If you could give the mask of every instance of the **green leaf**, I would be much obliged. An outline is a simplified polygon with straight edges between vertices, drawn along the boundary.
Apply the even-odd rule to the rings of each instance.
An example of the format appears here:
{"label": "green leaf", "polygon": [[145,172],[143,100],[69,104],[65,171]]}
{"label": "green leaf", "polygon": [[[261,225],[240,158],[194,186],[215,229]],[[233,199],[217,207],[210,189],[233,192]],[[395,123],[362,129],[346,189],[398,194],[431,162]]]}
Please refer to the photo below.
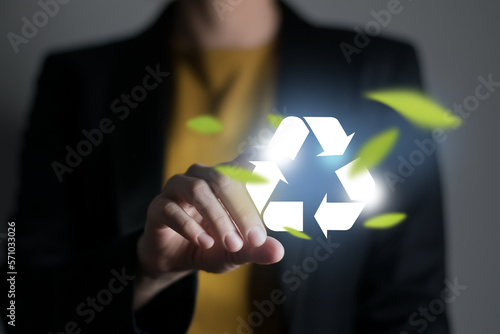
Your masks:
{"label": "green leaf", "polygon": [[350,171],[350,176],[353,177],[366,168],[371,169],[375,167],[383,161],[392,150],[399,136],[399,130],[396,128],[391,128],[376,135],[368,140],[360,149],[357,154],[357,158],[362,158],[355,161]]}
{"label": "green leaf", "polygon": [[399,224],[407,218],[407,215],[404,213],[388,213],[371,218],[364,222],[364,227],[374,229],[386,229],[391,228]]}
{"label": "green leaf", "polygon": [[292,235],[298,238],[309,240],[311,240],[311,237],[304,233],[293,228],[284,226],[283,228]]}
{"label": "green leaf", "polygon": [[279,114],[273,113],[271,113],[267,115],[267,116],[269,123],[276,129],[277,129],[281,122],[285,117],[285,116]]}
{"label": "green leaf", "polygon": [[374,100],[387,105],[399,113],[409,121],[415,125],[424,129],[445,128],[456,128],[462,124],[462,119],[446,109],[437,102],[419,90],[403,88],[397,88],[393,89],[387,89],[377,90],[365,93],[365,97],[369,99]]}
{"label": "green leaf", "polygon": [[225,165],[217,165],[214,169],[221,174],[226,176],[234,180],[241,182],[252,184],[259,184],[266,183],[269,181],[262,176],[240,167],[229,165],[223,164]]}
{"label": "green leaf", "polygon": [[208,115],[198,116],[187,121],[186,126],[193,131],[200,134],[217,134],[223,130],[223,126],[221,122],[216,118],[212,116]]}

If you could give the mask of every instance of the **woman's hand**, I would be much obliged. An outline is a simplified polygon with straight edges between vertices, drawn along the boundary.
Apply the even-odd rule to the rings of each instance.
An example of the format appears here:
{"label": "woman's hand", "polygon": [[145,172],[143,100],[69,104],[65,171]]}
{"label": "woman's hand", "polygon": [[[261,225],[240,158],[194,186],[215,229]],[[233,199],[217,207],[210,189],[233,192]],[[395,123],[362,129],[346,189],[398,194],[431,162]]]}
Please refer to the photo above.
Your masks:
{"label": "woman's hand", "polygon": [[[191,166],[185,174],[178,174],[168,180],[163,190],[150,204],[144,233],[139,239],[137,251],[141,270],[136,283],[136,308],[140,307],[161,290],[194,270],[203,270],[215,273],[222,273],[232,270],[245,263],[271,264],[280,261],[284,254],[283,246],[275,239],[267,236],[265,227],[243,183],[231,179],[220,174],[211,167],[196,164]],[[230,163],[241,166],[241,156]]]}

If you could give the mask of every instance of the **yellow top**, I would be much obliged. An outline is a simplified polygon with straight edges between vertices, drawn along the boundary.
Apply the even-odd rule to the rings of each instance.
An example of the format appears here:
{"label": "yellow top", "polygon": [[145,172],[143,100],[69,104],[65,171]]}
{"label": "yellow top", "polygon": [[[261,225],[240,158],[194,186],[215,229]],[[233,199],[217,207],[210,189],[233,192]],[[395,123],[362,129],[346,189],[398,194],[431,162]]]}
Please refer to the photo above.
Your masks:
{"label": "yellow top", "polygon": [[[175,86],[173,112],[168,134],[165,158],[164,181],[175,174],[185,172],[189,166],[196,162],[213,165],[234,159],[249,141],[250,131],[265,122],[265,115],[271,112],[274,93],[274,42],[257,48],[241,50],[212,50],[196,52],[183,50],[174,46],[173,62]],[[245,265],[231,272],[223,274],[211,274],[199,271],[199,285],[193,321],[188,334],[236,333],[238,324],[237,317],[246,319],[250,311],[248,297],[250,266]],[[219,134],[209,135],[196,133],[185,126],[187,121],[200,115],[213,115],[223,124],[223,129]]]}

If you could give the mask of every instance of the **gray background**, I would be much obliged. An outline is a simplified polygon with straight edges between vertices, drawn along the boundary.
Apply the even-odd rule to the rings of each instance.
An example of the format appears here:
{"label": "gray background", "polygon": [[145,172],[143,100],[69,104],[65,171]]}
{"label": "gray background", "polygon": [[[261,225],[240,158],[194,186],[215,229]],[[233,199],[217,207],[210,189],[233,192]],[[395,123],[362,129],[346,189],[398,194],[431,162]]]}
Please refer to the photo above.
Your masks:
{"label": "gray background", "polygon": [[[497,239],[500,233],[499,218],[495,211],[500,205],[500,179],[497,175],[500,159],[498,155],[500,116],[498,109],[500,102],[500,88],[488,100],[481,102],[479,109],[472,113],[461,128],[450,132],[448,140],[438,148],[445,193],[448,263],[448,278],[457,277],[460,284],[466,284],[469,288],[450,306],[452,323],[456,333],[490,333],[498,331],[497,327],[500,273],[499,265],[500,243]],[[143,28],[156,16],[165,2],[161,0],[98,0],[72,1],[60,7],[60,11],[27,45],[20,45],[20,52],[15,54],[6,36],[10,32],[20,33],[22,16],[30,18],[40,9],[36,1],[3,0],[0,4],[0,58],[1,158],[0,216],[4,222],[14,203],[17,181],[18,159],[21,139],[41,62],[49,50],[60,49],[126,36]],[[499,2],[491,0],[402,0],[403,11],[392,18],[390,24],[382,30],[384,35],[407,38],[418,48],[426,85],[430,93],[449,108],[475,92],[479,75],[486,77],[491,73],[496,81],[500,81]],[[357,25],[362,27],[372,19],[369,11],[386,9],[388,0],[288,0],[306,17],[318,23],[339,24],[351,30]],[[2,233],[6,225],[2,222]]]}

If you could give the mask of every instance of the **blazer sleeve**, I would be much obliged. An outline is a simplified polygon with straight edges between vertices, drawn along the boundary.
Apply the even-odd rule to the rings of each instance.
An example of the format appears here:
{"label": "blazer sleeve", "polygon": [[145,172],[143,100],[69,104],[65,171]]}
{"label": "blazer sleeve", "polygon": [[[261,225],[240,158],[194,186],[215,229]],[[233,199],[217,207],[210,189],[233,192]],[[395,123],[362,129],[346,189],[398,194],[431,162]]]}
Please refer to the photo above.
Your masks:
{"label": "blazer sleeve", "polygon": [[[4,322],[9,333],[58,333],[62,332],[83,333],[99,333],[103,332],[132,333],[184,333],[188,327],[193,309],[196,279],[195,275],[188,276],[163,291],[136,314],[133,310],[134,285],[137,272],[136,245],[142,230],[128,235],[116,236],[100,244],[88,239],[88,244],[95,245],[82,251],[75,245],[73,223],[68,207],[69,198],[68,182],[59,182],[51,164],[61,158],[61,151],[67,143],[67,135],[70,118],[68,111],[73,102],[71,93],[79,88],[71,85],[71,71],[61,65],[65,60],[60,56],[52,56],[47,59],[38,83],[38,89],[25,138],[22,156],[20,193],[15,217],[17,242],[16,247],[17,276],[16,287],[16,316],[15,327],[6,324],[10,320],[4,316]],[[104,220],[96,225],[109,223]],[[7,307],[2,297],[3,307]]]}
{"label": "blazer sleeve", "polygon": [[[388,192],[387,212],[397,211],[406,213],[408,218],[399,225],[391,229],[371,231],[371,244],[359,285],[358,302],[358,312],[356,323],[357,333],[416,333],[443,334],[449,332],[446,311],[447,304],[442,298],[445,287],[444,237],[442,196],[437,159],[437,144],[430,133],[419,131],[405,120],[396,118],[396,124],[400,129],[400,138],[394,151],[376,171],[386,183]],[[367,48],[364,65],[363,90],[391,87],[422,87],[416,55],[412,47],[404,44],[397,48],[382,44]],[[372,109],[383,108],[386,113],[396,113],[377,103],[364,100],[365,106]]]}

